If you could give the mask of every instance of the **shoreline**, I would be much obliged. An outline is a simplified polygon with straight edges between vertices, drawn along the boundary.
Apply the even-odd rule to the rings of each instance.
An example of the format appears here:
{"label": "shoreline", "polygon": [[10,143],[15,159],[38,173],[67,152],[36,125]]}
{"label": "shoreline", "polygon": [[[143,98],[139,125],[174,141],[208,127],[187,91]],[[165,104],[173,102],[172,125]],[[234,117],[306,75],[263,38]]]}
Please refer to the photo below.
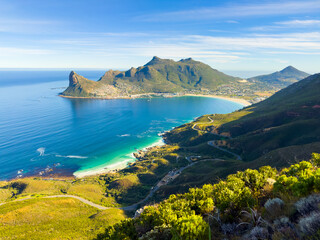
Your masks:
{"label": "shoreline", "polygon": [[[141,149],[137,149],[137,150],[127,154],[127,159],[122,161],[109,164],[105,164],[98,166],[92,168],[87,170],[82,170],[78,173],[79,170],[71,172],[67,171],[58,168],[54,169],[49,173],[42,176],[37,175],[25,176],[21,178],[35,177],[39,177],[45,179],[51,178],[58,179],[72,178],[79,179],[86,177],[92,176],[96,176],[104,174],[116,172],[121,170],[131,165],[128,165],[138,160],[138,157],[141,152],[145,152],[155,147],[166,145],[165,141],[161,135],[159,135],[161,139],[154,142]],[[233,102],[241,105],[245,107],[251,105],[251,103],[244,99],[222,96],[206,94],[185,94],[168,96],[164,96],[165,94],[159,97],[169,98],[174,97],[200,97],[215,98]],[[85,99],[112,100],[113,99],[129,99],[144,98],[148,95],[153,93],[147,94],[139,94],[139,96],[145,96],[143,97],[137,97],[115,98],[104,98],[82,97],[77,97],[58,95],[61,97],[78,99],[76,98]],[[19,179],[18,177],[14,179]]]}
{"label": "shoreline", "polygon": [[215,98],[229,101],[234,102],[240,104],[244,106],[248,106],[252,104],[248,101],[244,99],[240,98],[235,98],[227,96],[214,95],[210,94],[173,94],[169,96],[165,96],[171,93],[160,93],[162,94],[156,93],[146,93],[144,94],[138,94],[130,96],[110,97],[84,97],[80,97],[68,96],[59,94],[58,96],[65,98],[76,99],[89,99],[106,100],[125,99],[134,99],[145,98],[148,96],[157,95],[160,97],[168,98],[177,97],[183,97],[187,96],[196,97],[204,97]]}
{"label": "shoreline", "polygon": [[166,144],[161,136],[161,139],[154,142],[141,149],[137,149],[137,150],[130,153],[131,159],[129,156],[127,160],[124,160],[119,162],[108,164],[97,166],[97,167],[82,171],[77,174],[75,174],[76,172],[72,173],[75,178],[81,178],[90,176],[94,176],[109,173],[116,172],[125,168],[129,166],[129,163],[137,161],[139,159],[134,155],[151,150],[153,148],[162,146]]}
{"label": "shoreline", "polygon": [[244,99],[240,98],[235,98],[231,97],[223,96],[208,94],[209,95],[203,94],[186,94],[182,96],[186,96],[203,97],[216,98],[229,101],[234,102],[240,104],[244,106],[248,106],[252,104],[248,101]]}

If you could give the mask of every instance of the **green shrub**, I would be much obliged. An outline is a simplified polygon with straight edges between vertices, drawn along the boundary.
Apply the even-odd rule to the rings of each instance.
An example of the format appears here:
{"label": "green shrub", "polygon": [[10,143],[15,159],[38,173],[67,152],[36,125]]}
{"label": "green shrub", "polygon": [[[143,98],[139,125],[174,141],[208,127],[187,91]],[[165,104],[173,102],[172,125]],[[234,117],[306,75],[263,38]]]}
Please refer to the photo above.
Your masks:
{"label": "green shrub", "polygon": [[313,152],[311,161],[315,166],[320,167],[320,154],[318,153],[314,153]]}
{"label": "green shrub", "polygon": [[320,179],[320,171],[309,162],[303,161],[299,163],[292,165],[288,168],[286,168],[281,171],[280,175],[274,185],[275,192],[281,192],[294,195],[295,196],[304,196],[311,193],[313,190],[317,189],[319,185],[315,184],[316,182],[318,183]]}
{"label": "green shrub", "polygon": [[209,225],[205,222],[201,216],[197,215],[188,215],[190,216],[185,216],[178,219],[172,228],[173,238],[171,239],[175,240],[179,240],[183,239],[185,240],[204,239],[208,239],[208,231]]}
{"label": "green shrub", "polygon": [[239,178],[234,175],[229,175],[226,181],[221,181],[214,185],[214,193],[213,191],[215,205],[217,206],[222,213],[227,212],[240,212],[242,208],[253,206],[254,202],[255,202],[253,197],[252,192],[249,187],[245,186],[245,182]]}

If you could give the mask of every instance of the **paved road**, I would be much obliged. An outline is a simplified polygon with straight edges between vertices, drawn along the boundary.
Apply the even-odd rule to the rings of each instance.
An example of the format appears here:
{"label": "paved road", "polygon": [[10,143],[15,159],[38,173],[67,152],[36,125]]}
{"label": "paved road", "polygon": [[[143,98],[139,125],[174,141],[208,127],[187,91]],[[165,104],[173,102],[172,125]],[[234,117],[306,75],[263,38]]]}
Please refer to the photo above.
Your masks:
{"label": "paved road", "polygon": [[107,207],[100,205],[94,203],[81,197],[76,196],[72,195],[51,195],[53,196],[48,196],[43,198],[64,198],[62,197],[72,198],[76,199],[86,204],[96,208],[100,210],[105,210],[110,208],[111,207]]}
{"label": "paved road", "polygon": [[214,120],[209,116],[206,117],[211,121],[207,122],[201,122],[193,124],[192,129],[196,131],[200,131],[210,133],[217,136],[226,138],[231,139],[231,137],[229,136],[222,135],[208,131],[197,128],[197,125],[200,124],[206,124],[213,123]]}
{"label": "paved road", "polygon": [[205,130],[197,129],[196,126],[201,123],[202,124],[213,123],[214,120],[212,119],[208,116],[207,116],[210,121],[208,122],[201,122],[193,124],[192,129],[196,131],[203,131]]}
{"label": "paved road", "polygon": [[210,146],[220,150],[228,153],[236,157],[238,161],[239,160],[242,160],[242,157],[239,155],[230,151],[225,149],[218,146],[214,143],[216,141],[209,141],[206,143]]}
{"label": "paved road", "polygon": [[[105,210],[110,208],[111,207],[107,207],[100,205],[94,203],[81,197],[76,196],[72,195],[54,195],[50,196],[46,196],[41,198],[73,198],[78,200],[86,204],[96,208],[100,210]],[[27,198],[23,198],[8,202],[0,203],[0,206],[11,202],[17,202],[32,199],[34,199],[34,197],[25,197]]]}
{"label": "paved road", "polygon": [[[142,200],[137,203],[130,206],[120,208],[118,208],[123,210],[130,211],[135,210],[150,198],[151,198],[156,191],[162,186],[166,185],[171,181],[176,178],[186,169],[191,167],[197,163],[207,161],[226,161],[222,159],[205,159],[199,161],[193,162],[175,171],[176,174],[172,175],[169,173],[160,180],[152,189],[148,195]],[[169,182],[168,179],[171,178],[171,179]]]}
{"label": "paved road", "polygon": [[[228,153],[236,157],[238,161],[239,160],[242,160],[242,157],[239,155],[230,151],[220,147],[216,145],[214,140],[210,141],[207,142],[208,145],[217,149]],[[197,129],[197,124],[199,124],[200,123],[195,123],[192,127],[193,130],[198,131],[203,131],[205,130]],[[226,136],[215,133],[209,132],[212,134],[218,136],[227,138],[231,139],[231,137],[230,136]],[[211,122],[204,122],[207,123],[212,123],[214,120],[209,116],[207,116],[210,121]],[[208,132],[210,131],[206,131],[204,132]]]}

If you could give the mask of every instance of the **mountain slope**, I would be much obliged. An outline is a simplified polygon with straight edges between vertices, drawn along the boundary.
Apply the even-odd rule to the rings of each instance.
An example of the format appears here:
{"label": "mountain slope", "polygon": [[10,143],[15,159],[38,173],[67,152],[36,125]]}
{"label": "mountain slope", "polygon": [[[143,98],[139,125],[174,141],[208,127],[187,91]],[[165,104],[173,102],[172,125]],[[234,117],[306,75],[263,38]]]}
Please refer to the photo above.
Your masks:
{"label": "mountain slope", "polygon": [[71,71],[69,79],[69,87],[61,94],[62,96],[81,97],[113,98],[130,97],[131,95],[147,93],[173,93],[196,90],[198,91],[209,90],[213,90],[223,84],[237,83],[238,78],[232,77],[216,70],[205,64],[190,58],[177,61],[155,57],[145,65],[137,68],[132,68],[126,71],[116,71],[110,70],[105,73],[97,82],[89,80]]}
{"label": "mountain slope", "polygon": [[305,78],[309,76],[309,74],[299,70],[291,66],[288,66],[282,70],[271,74],[266,75],[262,75],[254,77],[248,79],[248,81],[253,82],[257,82],[265,84],[274,85],[276,85],[280,87],[285,87],[293,83]]}
{"label": "mountain slope", "polygon": [[[233,151],[241,154],[245,161],[251,161],[260,158],[266,154],[279,156],[281,151],[290,147],[292,152],[302,155],[302,151],[305,151],[304,156],[309,156],[314,151],[319,150],[320,142],[320,74],[315,74],[288,87],[278,92],[266,100],[243,109],[229,114],[217,114],[209,116],[213,121],[212,123],[203,123],[202,118],[198,119],[202,129],[205,129],[213,133],[232,137],[229,139],[222,139],[216,144],[227,147]],[[170,142],[184,145],[191,141],[196,141],[197,137],[193,129],[189,129],[194,125],[192,124],[179,127],[166,135]],[[200,137],[199,137],[198,143],[202,142]],[[208,141],[209,137],[203,140]],[[278,159],[282,161],[286,159]]]}
{"label": "mountain slope", "polygon": [[235,121],[225,124],[218,129],[218,131],[227,131],[235,138],[229,143],[236,148],[241,149],[242,154],[246,155],[248,160],[254,159],[276,149],[291,146],[297,146],[316,142],[320,142],[320,74],[315,74],[280,91],[268,99],[245,110],[252,112]]}

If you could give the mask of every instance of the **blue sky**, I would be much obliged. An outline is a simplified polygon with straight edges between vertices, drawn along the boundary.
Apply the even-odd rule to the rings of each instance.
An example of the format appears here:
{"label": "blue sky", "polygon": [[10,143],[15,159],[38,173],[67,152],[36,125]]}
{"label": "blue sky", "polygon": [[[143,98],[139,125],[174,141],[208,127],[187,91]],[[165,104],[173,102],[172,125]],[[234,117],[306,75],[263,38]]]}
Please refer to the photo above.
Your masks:
{"label": "blue sky", "polygon": [[53,1],[23,0],[0,0],[0,68],[107,68],[125,69],[132,66],[136,67],[145,64],[153,55],[177,60],[189,57],[202,61],[219,70],[232,71],[248,71],[267,72],[281,69],[290,65],[311,73],[320,72],[320,0],[290,1],[251,1],[161,0],[123,0],[57,0]]}

